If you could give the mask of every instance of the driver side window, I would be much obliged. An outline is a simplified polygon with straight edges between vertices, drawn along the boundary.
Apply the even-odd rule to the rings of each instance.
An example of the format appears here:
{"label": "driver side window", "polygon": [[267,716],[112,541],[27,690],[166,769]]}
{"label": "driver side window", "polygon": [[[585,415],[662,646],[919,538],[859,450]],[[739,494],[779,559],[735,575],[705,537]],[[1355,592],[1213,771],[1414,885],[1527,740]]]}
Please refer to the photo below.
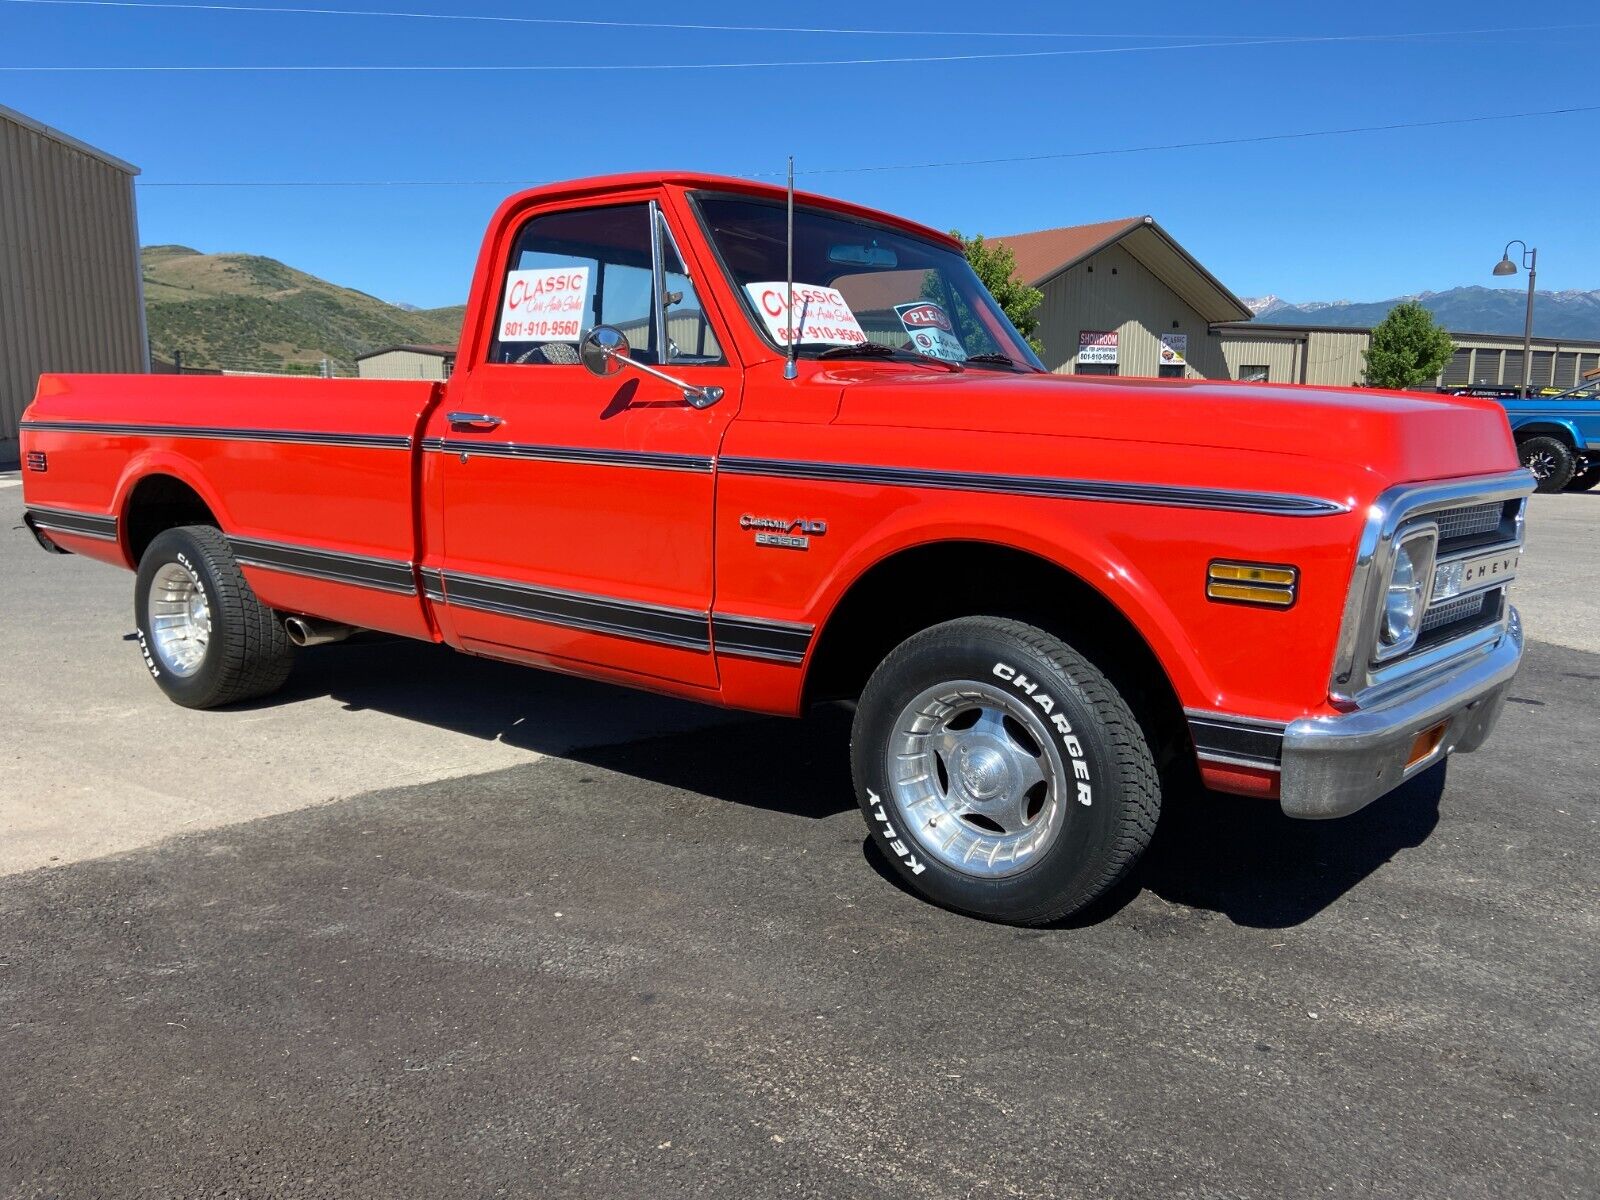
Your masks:
{"label": "driver side window", "polygon": [[557,212],[529,219],[517,236],[502,284],[498,322],[489,361],[535,365],[578,365],[578,343],[597,323],[615,326],[628,337],[634,358],[649,364],[657,361],[651,316],[653,295],[650,208],[644,203]]}

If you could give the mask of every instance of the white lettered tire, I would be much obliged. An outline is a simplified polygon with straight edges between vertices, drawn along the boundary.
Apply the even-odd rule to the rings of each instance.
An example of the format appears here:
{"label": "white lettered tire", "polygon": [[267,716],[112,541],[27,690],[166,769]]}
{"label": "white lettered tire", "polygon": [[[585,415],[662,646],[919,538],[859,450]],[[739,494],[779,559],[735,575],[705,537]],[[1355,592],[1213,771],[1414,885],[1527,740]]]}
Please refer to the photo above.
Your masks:
{"label": "white lettered tire", "polygon": [[858,703],[850,752],[858,797],[875,842],[907,885],[937,904],[981,917],[1019,924],[1047,924],[1077,912],[1113,886],[1135,864],[1154,831],[1161,803],[1158,777],[1149,747],[1132,712],[1105,675],[1069,646],[1041,629],[1008,618],[969,617],[934,626],[911,637],[888,656],[871,677]]}
{"label": "white lettered tire", "polygon": [[139,642],[146,666],[159,687],[172,701],[189,708],[210,708],[264,696],[282,687],[292,668],[293,648],[281,623],[256,597],[233,555],[226,536],[211,526],[186,526],[166,530],[153,539],[141,559],[136,579],[135,612]]}

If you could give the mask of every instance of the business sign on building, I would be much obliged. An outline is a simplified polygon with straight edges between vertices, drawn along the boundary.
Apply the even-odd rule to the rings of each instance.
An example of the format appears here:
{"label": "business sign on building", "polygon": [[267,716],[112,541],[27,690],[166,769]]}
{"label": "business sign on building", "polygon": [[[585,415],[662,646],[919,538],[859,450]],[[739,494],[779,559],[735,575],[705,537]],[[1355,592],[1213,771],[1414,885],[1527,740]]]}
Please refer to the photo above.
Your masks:
{"label": "business sign on building", "polygon": [[1162,365],[1185,365],[1187,350],[1187,334],[1174,333],[1160,335],[1161,348],[1160,353],[1160,361]]}
{"label": "business sign on building", "polygon": [[1113,365],[1118,364],[1118,340],[1119,336],[1117,331],[1080,331],[1080,347],[1077,358],[1078,364]]}

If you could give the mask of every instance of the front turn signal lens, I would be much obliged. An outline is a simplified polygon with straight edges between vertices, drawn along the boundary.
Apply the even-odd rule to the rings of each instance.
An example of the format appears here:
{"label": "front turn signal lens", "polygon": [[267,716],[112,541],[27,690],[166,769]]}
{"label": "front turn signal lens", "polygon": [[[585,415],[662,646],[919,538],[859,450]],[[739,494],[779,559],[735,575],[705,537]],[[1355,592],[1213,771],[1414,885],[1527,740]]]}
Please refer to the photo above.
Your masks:
{"label": "front turn signal lens", "polygon": [[1288,608],[1296,602],[1298,583],[1298,569],[1291,566],[1220,560],[1214,560],[1208,566],[1206,595],[1214,600],[1276,608]]}

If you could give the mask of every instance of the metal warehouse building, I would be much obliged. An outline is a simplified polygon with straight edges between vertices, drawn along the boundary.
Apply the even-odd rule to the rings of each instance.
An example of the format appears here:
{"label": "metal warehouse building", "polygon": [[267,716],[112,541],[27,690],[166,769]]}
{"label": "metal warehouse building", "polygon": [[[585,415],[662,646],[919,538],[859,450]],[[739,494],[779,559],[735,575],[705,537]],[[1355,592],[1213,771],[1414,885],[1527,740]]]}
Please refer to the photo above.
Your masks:
{"label": "metal warehouse building", "polygon": [[411,379],[442,380],[448,378],[453,369],[456,350],[454,345],[426,344],[400,344],[388,346],[357,356],[356,361],[359,377],[375,379]]}
{"label": "metal warehouse building", "polygon": [[[1013,250],[1017,277],[1044,292],[1035,338],[1042,344],[1044,365],[1057,373],[1230,379],[1337,386],[1362,384],[1370,329],[1288,325],[1252,321],[1250,309],[1187,252],[1149,215],[994,238]],[[1436,382],[1443,384],[1521,384],[1523,339],[1514,335],[1451,333],[1458,349]],[[1534,388],[1574,386],[1583,372],[1600,366],[1600,341],[1534,338],[1532,384]]]}
{"label": "metal warehouse building", "polygon": [[41,372],[141,372],[149,369],[133,181],[138,168],[13,110],[0,106],[0,463],[13,463],[18,453],[18,421],[33,395]]}

